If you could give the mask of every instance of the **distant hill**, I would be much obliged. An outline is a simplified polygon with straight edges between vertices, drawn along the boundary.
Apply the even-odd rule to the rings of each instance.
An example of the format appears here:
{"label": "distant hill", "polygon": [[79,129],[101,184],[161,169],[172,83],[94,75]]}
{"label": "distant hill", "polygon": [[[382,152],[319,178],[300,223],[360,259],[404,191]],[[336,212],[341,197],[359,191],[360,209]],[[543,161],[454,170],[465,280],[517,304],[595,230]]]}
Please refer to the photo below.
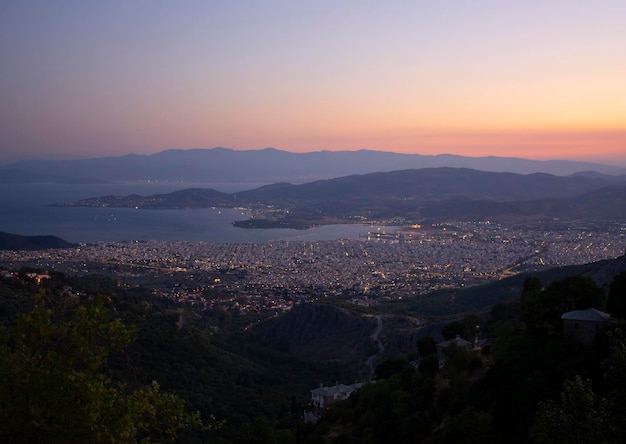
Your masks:
{"label": "distant hill", "polygon": [[462,220],[466,220],[490,218],[496,220],[516,218],[581,220],[596,221],[621,221],[626,220],[626,186],[613,186],[595,190],[575,196],[563,198],[543,198],[532,200],[514,201],[499,201],[483,199],[472,199],[465,197],[458,197],[445,200],[428,202],[422,209],[421,214],[425,217],[437,219],[448,218],[458,218]]}
{"label": "distant hill", "polygon": [[[564,177],[542,173],[526,174],[488,172],[463,168],[442,168],[405,169],[383,173],[379,172],[361,175],[354,175],[296,185],[280,184],[237,193],[238,196],[253,199],[271,197],[286,199],[310,199],[310,200],[347,197],[356,198],[379,199],[389,197],[401,199],[413,199],[426,200],[433,197],[460,195],[472,198],[489,198],[501,200],[530,199],[545,197],[562,198],[613,185],[615,180],[604,177],[589,178],[584,176]],[[626,176],[620,179],[626,185]]]}
{"label": "distant hill", "polygon": [[[234,207],[239,206],[274,211],[271,219],[276,227],[302,227],[333,222],[403,217],[414,221],[425,218],[444,219],[522,218],[526,219],[555,218],[598,220],[624,220],[626,216],[626,178],[616,178],[577,176],[562,177],[542,173],[526,174],[484,172],[461,168],[427,168],[418,170],[408,170],[349,176],[297,185],[282,183],[230,194],[208,189],[189,189],[167,194],[148,196],[104,196],[65,204],[72,206],[127,207],[162,209],[214,207]],[[261,217],[238,225],[248,227],[271,227]]]}
{"label": "distant hill", "polygon": [[50,235],[24,236],[2,232],[0,232],[0,250],[37,250],[61,248],[69,248],[77,245],[68,242],[58,237]]}
{"label": "distant hill", "polygon": [[432,155],[405,154],[367,150],[353,151],[321,151],[305,153],[296,153],[269,148],[260,150],[235,150],[223,148],[206,149],[169,150],[151,155],[129,155],[114,157],[73,160],[19,161],[3,167],[7,169],[18,169],[34,175],[49,175],[52,170],[55,175],[71,177],[77,176],[102,181],[128,181],[149,180],[194,182],[265,183],[286,182],[301,183],[344,176],[377,172],[387,172],[404,169],[416,169],[446,167],[471,169],[495,172],[510,172],[522,174],[545,173],[563,176],[579,172],[590,174],[613,175],[626,174],[626,168],[583,162],[561,161],[537,161],[517,158],[495,157],[468,157],[453,155]]}

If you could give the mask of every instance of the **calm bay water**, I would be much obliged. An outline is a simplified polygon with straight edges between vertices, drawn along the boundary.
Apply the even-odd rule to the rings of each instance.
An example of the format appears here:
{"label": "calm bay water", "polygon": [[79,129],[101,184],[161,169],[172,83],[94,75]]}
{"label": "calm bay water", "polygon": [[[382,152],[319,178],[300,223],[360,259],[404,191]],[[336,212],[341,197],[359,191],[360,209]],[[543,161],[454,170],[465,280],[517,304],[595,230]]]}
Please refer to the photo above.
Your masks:
{"label": "calm bay water", "polygon": [[48,184],[0,184],[0,231],[23,235],[55,235],[71,242],[84,242],[142,240],[225,242],[230,243],[265,242],[276,240],[331,240],[345,238],[357,238],[375,227],[360,225],[333,225],[303,230],[281,229],[244,229],[234,227],[231,222],[249,218],[242,210],[226,209],[154,210],[111,208],[54,207],[48,205],[85,198],[109,195],[123,195],[134,194],[147,195],[170,192],[191,187],[212,188],[225,192],[232,192],[255,188],[263,184],[224,184],[152,183],[143,182],[128,184],[70,185]]}

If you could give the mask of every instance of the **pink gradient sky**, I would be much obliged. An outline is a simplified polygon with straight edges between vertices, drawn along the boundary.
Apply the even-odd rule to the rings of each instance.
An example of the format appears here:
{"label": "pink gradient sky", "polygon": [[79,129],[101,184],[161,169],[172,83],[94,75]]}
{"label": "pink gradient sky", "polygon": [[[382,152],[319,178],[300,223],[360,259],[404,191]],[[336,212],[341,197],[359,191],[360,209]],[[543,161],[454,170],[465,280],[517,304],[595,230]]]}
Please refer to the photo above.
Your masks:
{"label": "pink gradient sky", "polygon": [[146,0],[101,2],[4,0],[0,4],[0,163],[25,158],[94,157],[152,153],[171,148],[226,147],[237,149],[275,148],[297,152],[307,151],[369,149],[413,153],[585,160],[626,165],[626,1],[459,1],[266,1]]}

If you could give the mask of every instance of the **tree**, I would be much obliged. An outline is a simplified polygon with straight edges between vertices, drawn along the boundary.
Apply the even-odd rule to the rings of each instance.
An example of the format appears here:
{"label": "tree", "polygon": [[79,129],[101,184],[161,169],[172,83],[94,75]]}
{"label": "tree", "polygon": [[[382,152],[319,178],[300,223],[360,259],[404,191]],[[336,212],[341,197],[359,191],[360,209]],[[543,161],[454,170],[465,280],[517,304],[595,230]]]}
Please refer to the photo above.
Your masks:
{"label": "tree", "polygon": [[390,377],[395,374],[400,373],[403,369],[409,365],[407,360],[402,357],[398,357],[386,360],[379,364],[375,369],[376,379],[386,379]]}
{"label": "tree", "polygon": [[458,336],[463,337],[467,331],[466,326],[462,323],[458,321],[455,321],[448,323],[442,328],[441,332],[445,340],[449,340],[455,338],[458,334]]}
{"label": "tree", "polygon": [[184,402],[176,395],[160,392],[157,382],[145,387],[132,389],[111,379],[106,372],[109,354],[119,352],[130,343],[134,331],[118,320],[106,320],[106,311],[101,301],[77,307],[70,312],[55,313],[43,303],[43,298],[39,296],[32,311],[18,316],[15,325],[0,328],[0,425],[0,441],[17,443],[58,442],[127,443],[140,441],[148,443],[155,439],[169,439],[188,426],[202,426],[199,413],[191,414],[184,411]]}
{"label": "tree", "polygon": [[592,381],[588,379],[583,380],[578,374],[574,380],[566,380],[561,395],[561,404],[559,405],[553,401],[541,402],[537,418],[531,429],[531,434],[534,441],[540,444],[598,442],[608,442],[609,425],[607,408],[608,404],[606,398],[598,399],[592,389]]}
{"label": "tree", "polygon": [[544,308],[542,304],[541,291],[541,282],[538,278],[530,277],[525,279],[519,305],[520,318],[527,326],[531,333],[535,333],[541,329],[545,317]]}
{"label": "tree", "polygon": [[621,329],[615,329],[607,333],[611,346],[611,352],[608,358],[602,362],[604,377],[601,383],[596,385],[599,389],[598,396],[593,390],[592,381],[577,375],[574,380],[565,380],[560,405],[551,400],[540,403],[540,408],[530,433],[536,443],[618,442],[623,442],[626,438],[626,351],[624,335]]}
{"label": "tree", "polygon": [[544,296],[548,301],[553,303],[559,317],[564,312],[575,310],[582,310],[590,308],[604,309],[604,292],[595,282],[591,277],[581,276],[576,275],[567,277],[553,282],[544,290]]}
{"label": "tree", "polygon": [[611,349],[610,355],[602,364],[602,368],[604,372],[604,392],[608,400],[611,413],[612,431],[614,438],[614,442],[625,442],[626,438],[626,339],[622,330],[618,328],[608,333]]}
{"label": "tree", "polygon": [[616,276],[613,280],[610,286],[606,304],[607,311],[616,318],[626,318],[626,270]]}
{"label": "tree", "polygon": [[436,344],[435,340],[430,336],[424,336],[417,341],[417,346],[420,357],[424,358],[430,355],[433,355],[437,353]]}
{"label": "tree", "polygon": [[524,289],[520,302],[520,317],[527,325],[531,334],[549,334],[558,331],[560,327],[560,318],[563,313],[574,310],[582,310],[590,308],[602,309],[604,305],[604,293],[591,278],[577,275],[554,281],[542,291],[537,291],[538,283],[532,278],[527,279],[524,284]]}
{"label": "tree", "polygon": [[242,424],[237,435],[237,442],[244,444],[271,444],[277,442],[276,435],[274,428],[267,418],[258,415],[252,422]]}
{"label": "tree", "polygon": [[530,277],[526,278],[523,284],[523,289],[522,296],[531,296],[539,293],[542,288],[542,284],[540,279],[536,277]]}
{"label": "tree", "polygon": [[439,429],[435,432],[433,441],[439,443],[485,443],[496,442],[492,415],[486,412],[479,411],[472,407],[468,407],[462,411],[459,415],[450,417],[445,420]]}

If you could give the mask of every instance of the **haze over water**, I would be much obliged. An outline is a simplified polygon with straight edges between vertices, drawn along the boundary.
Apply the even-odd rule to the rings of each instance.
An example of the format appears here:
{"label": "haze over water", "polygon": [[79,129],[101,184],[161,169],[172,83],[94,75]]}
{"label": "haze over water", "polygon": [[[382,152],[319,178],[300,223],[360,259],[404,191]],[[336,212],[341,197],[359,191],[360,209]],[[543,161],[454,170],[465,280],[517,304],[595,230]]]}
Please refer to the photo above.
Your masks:
{"label": "haze over water", "polygon": [[108,195],[127,195],[132,194],[149,195],[169,192],[192,187],[212,188],[225,192],[231,192],[255,188],[262,184],[224,184],[135,183],[131,184],[66,185],[52,184],[0,184],[0,231],[23,235],[54,235],[71,242],[93,243],[101,241],[109,242],[133,240],[147,240],[231,243],[266,242],[276,240],[331,240],[343,238],[358,238],[369,230],[378,228],[361,225],[329,225],[306,230],[284,229],[246,229],[234,227],[232,221],[247,219],[248,215],[243,210],[215,208],[180,210],[149,210],[122,208],[58,207],[49,205],[59,204],[78,199]]}

